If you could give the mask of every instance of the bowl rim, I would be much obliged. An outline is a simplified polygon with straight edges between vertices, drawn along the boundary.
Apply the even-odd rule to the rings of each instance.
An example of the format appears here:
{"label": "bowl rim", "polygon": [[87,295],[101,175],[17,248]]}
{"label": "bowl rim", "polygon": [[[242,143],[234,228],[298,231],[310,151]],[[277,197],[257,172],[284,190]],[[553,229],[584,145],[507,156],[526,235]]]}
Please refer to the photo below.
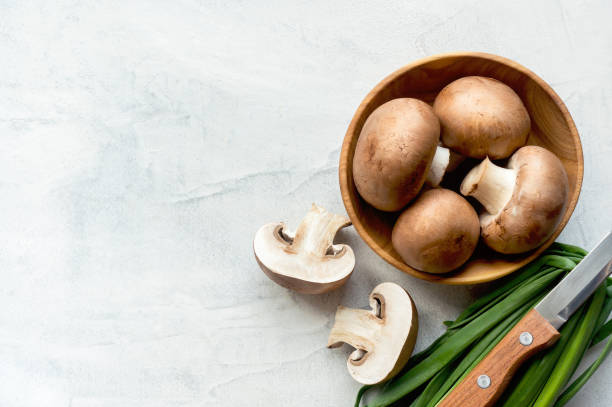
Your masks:
{"label": "bowl rim", "polygon": [[[339,164],[339,180],[342,199],[347,213],[359,235],[373,251],[394,267],[406,273],[423,280],[450,285],[461,285],[478,284],[493,281],[510,274],[533,260],[551,245],[566,226],[574,211],[582,188],[584,166],[583,151],[578,131],[566,105],[549,84],[532,71],[514,61],[504,57],[488,53],[480,52],[461,51],[437,54],[416,60],[400,68],[383,78],[365,97],[360,103],[351,120],[344,137],[341,150]],[[524,258],[513,263],[511,267],[482,277],[474,276],[469,277],[452,274],[448,275],[427,273],[412,268],[405,263],[399,261],[386,252],[371,238],[357,214],[351,201],[350,184],[347,168],[349,149],[357,123],[366,108],[378,93],[391,82],[407,72],[419,66],[447,58],[472,57],[493,61],[510,67],[526,75],[540,86],[552,99],[562,114],[564,119],[568,126],[573,140],[577,158],[576,184],[573,194],[568,197],[568,205],[563,217],[550,238]]]}

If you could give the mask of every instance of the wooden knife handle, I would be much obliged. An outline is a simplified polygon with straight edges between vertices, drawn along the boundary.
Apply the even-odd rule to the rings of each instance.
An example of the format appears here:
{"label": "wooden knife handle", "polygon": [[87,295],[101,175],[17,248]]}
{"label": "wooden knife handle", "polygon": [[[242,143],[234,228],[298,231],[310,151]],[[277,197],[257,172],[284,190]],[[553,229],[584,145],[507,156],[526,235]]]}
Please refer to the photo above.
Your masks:
{"label": "wooden knife handle", "polygon": [[492,406],[507,386],[512,376],[523,362],[537,352],[554,344],[560,335],[554,327],[534,309],[522,318],[519,322],[461,382],[436,407],[485,407]]}

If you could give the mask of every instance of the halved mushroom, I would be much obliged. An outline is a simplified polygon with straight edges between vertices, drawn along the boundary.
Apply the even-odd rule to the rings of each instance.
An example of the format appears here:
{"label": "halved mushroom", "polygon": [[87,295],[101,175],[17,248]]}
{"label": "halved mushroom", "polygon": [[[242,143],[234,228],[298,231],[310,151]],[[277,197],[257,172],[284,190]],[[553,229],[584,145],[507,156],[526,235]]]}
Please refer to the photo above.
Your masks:
{"label": "halved mushroom", "polygon": [[441,127],[441,139],[446,146],[464,155],[474,158],[483,158],[487,156],[494,160],[508,157],[514,151],[525,144],[531,125],[530,117],[520,98],[510,87],[499,81],[491,78],[475,76],[470,76],[455,80],[442,89],[434,101],[433,108],[440,121]]}
{"label": "halved mushroom", "polygon": [[410,98],[399,98],[387,102],[377,108],[368,118],[364,124],[358,139],[353,159],[353,176],[356,188],[363,199],[376,208],[385,211],[396,211],[402,208],[418,194],[432,167],[435,173],[430,175],[432,183],[439,182],[449,161],[449,152],[445,149],[438,148],[440,128],[438,119],[429,105],[419,100]]}
{"label": "halved mushroom", "polygon": [[565,211],[569,189],[568,179],[563,164],[553,153],[539,146],[524,146],[511,156],[506,169],[492,163],[488,158],[469,172],[461,184],[460,190],[463,195],[472,196],[482,204],[485,210],[480,216],[481,235],[485,243],[495,251],[508,254],[524,252],[536,248],[549,238],[554,231]]}
{"label": "halved mushroom", "polygon": [[353,271],[355,260],[353,251],[348,245],[342,244],[334,245],[333,241],[336,234],[341,228],[351,225],[350,220],[344,216],[330,213],[317,205],[313,204],[311,209],[299,225],[294,235],[286,230],[284,223],[272,223],[262,226],[256,233],[253,244],[256,260],[266,275],[279,285],[301,293],[310,294],[324,293],[340,286],[346,282]]}
{"label": "halved mushroom", "polygon": [[441,188],[435,188],[423,192],[399,217],[392,231],[392,243],[395,250],[408,265],[416,269],[431,273],[445,273],[457,268],[466,262],[475,250],[479,236],[479,226],[478,215],[470,204],[458,194],[450,190]]}
{"label": "halved mushroom", "polygon": [[418,330],[418,316],[416,308],[409,294],[401,287],[395,283],[387,282],[378,285],[372,290],[369,301],[371,310],[359,309],[352,309],[340,306],[337,310],[334,323],[328,341],[328,348],[340,347],[344,342],[352,346],[357,350],[352,352],[347,361],[347,365],[350,375],[357,381],[364,384],[376,384],[389,379],[398,373],[407,362],[413,350],[416,341]]}

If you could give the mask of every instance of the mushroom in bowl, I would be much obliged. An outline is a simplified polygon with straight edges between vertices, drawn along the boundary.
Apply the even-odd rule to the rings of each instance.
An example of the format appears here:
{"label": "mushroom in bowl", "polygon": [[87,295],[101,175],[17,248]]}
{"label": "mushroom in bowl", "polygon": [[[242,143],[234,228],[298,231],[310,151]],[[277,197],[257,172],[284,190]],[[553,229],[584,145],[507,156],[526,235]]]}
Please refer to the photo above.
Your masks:
{"label": "mushroom in bowl", "polygon": [[366,120],[358,140],[353,161],[353,174],[355,185],[361,196],[372,206],[383,211],[396,211],[401,209],[416,196],[427,179],[434,185],[439,183],[449,162],[449,150],[438,146],[440,130],[439,122],[432,109],[427,103],[411,98],[398,98],[387,102],[378,107]]}
{"label": "mushroom in bowl", "polygon": [[466,156],[482,159],[487,156],[496,159],[506,158],[514,151],[525,144],[531,125],[531,121],[528,113],[520,98],[509,86],[495,79],[477,76],[468,76],[456,80],[442,89],[435,99],[433,108],[441,123],[441,138],[445,145]]}
{"label": "mushroom in bowl", "polygon": [[441,188],[435,188],[423,192],[399,217],[392,231],[392,243],[395,250],[408,265],[416,269],[431,273],[446,273],[459,267],[467,261],[476,248],[479,236],[479,226],[478,215],[470,204],[458,194],[450,190]]}
{"label": "mushroom in bowl", "polygon": [[476,198],[483,206],[485,210],[480,217],[481,235],[485,243],[495,251],[507,254],[521,253],[536,248],[550,237],[560,221],[566,207],[569,191],[568,178],[562,163],[553,153],[539,146],[524,146],[511,156],[506,169],[492,163],[488,158],[469,172],[463,181],[460,188],[462,194]]}
{"label": "mushroom in bowl", "polygon": [[[495,55],[473,52],[459,52],[428,57],[405,66],[387,76],[369,92],[357,109],[347,130],[340,156],[339,175],[343,202],[356,230],[368,245],[387,262],[401,270],[421,279],[446,284],[471,284],[487,282],[506,276],[534,259],[554,241],[567,223],[576,205],[581,189],[584,164],[579,135],[571,116],[562,100],[544,80],[528,69],[514,61]],[[423,272],[408,265],[392,245],[392,233],[394,225],[400,212],[382,212],[371,205],[360,195],[356,186],[353,172],[356,148],[365,123],[370,115],[381,105],[396,98],[415,98],[432,105],[439,93],[448,85],[459,78],[477,76],[495,79],[507,86],[518,96],[528,114],[531,125],[526,140],[519,140],[517,149],[521,143],[544,146],[560,159],[568,175],[569,187],[565,208],[555,229],[541,245],[530,251],[520,254],[508,255],[491,250],[483,244],[479,246],[465,264],[451,273],[437,274]],[[473,164],[475,158],[471,157],[460,165],[450,177],[445,175],[441,186],[457,191],[462,179]],[[444,124],[441,123],[442,143],[452,150],[447,172],[452,169],[455,150],[444,139]]]}

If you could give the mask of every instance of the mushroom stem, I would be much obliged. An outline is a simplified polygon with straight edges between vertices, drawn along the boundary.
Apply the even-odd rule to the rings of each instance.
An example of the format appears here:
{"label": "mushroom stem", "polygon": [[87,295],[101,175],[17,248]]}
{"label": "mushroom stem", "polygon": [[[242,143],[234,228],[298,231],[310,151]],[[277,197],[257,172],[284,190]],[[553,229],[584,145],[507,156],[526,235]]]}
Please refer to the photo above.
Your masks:
{"label": "mushroom stem", "polygon": [[488,213],[493,214],[499,213],[511,199],[516,182],[517,170],[500,167],[492,163],[488,157],[477,166],[472,169],[466,176],[462,182],[460,189],[461,193],[466,196],[472,196],[478,200],[484,207]]}
{"label": "mushroom stem", "polygon": [[447,148],[441,146],[437,146],[426,180],[426,183],[430,185],[435,187],[439,185],[443,178],[449,164],[450,158],[450,150]]}
{"label": "mushroom stem", "polygon": [[382,320],[375,315],[375,311],[371,310],[347,308],[339,305],[335,317],[335,322],[330,334],[328,341],[328,347],[332,348],[340,346],[343,342],[349,344],[357,350],[351,354],[351,360],[356,361],[362,359],[364,355],[363,352],[368,352],[373,350],[374,344],[372,341],[373,333],[381,329]]}
{"label": "mushroom stem", "polygon": [[310,210],[297,228],[291,247],[296,252],[308,255],[316,256],[321,258],[328,254],[330,247],[334,252],[331,254],[336,254],[333,246],[333,241],[336,234],[340,229],[351,224],[350,220],[344,216],[331,213],[320,207],[315,204],[313,204]]}
{"label": "mushroom stem", "polygon": [[449,159],[449,163],[446,169],[446,172],[451,172],[455,170],[466,158],[467,157],[454,151],[449,149],[450,153]]}

